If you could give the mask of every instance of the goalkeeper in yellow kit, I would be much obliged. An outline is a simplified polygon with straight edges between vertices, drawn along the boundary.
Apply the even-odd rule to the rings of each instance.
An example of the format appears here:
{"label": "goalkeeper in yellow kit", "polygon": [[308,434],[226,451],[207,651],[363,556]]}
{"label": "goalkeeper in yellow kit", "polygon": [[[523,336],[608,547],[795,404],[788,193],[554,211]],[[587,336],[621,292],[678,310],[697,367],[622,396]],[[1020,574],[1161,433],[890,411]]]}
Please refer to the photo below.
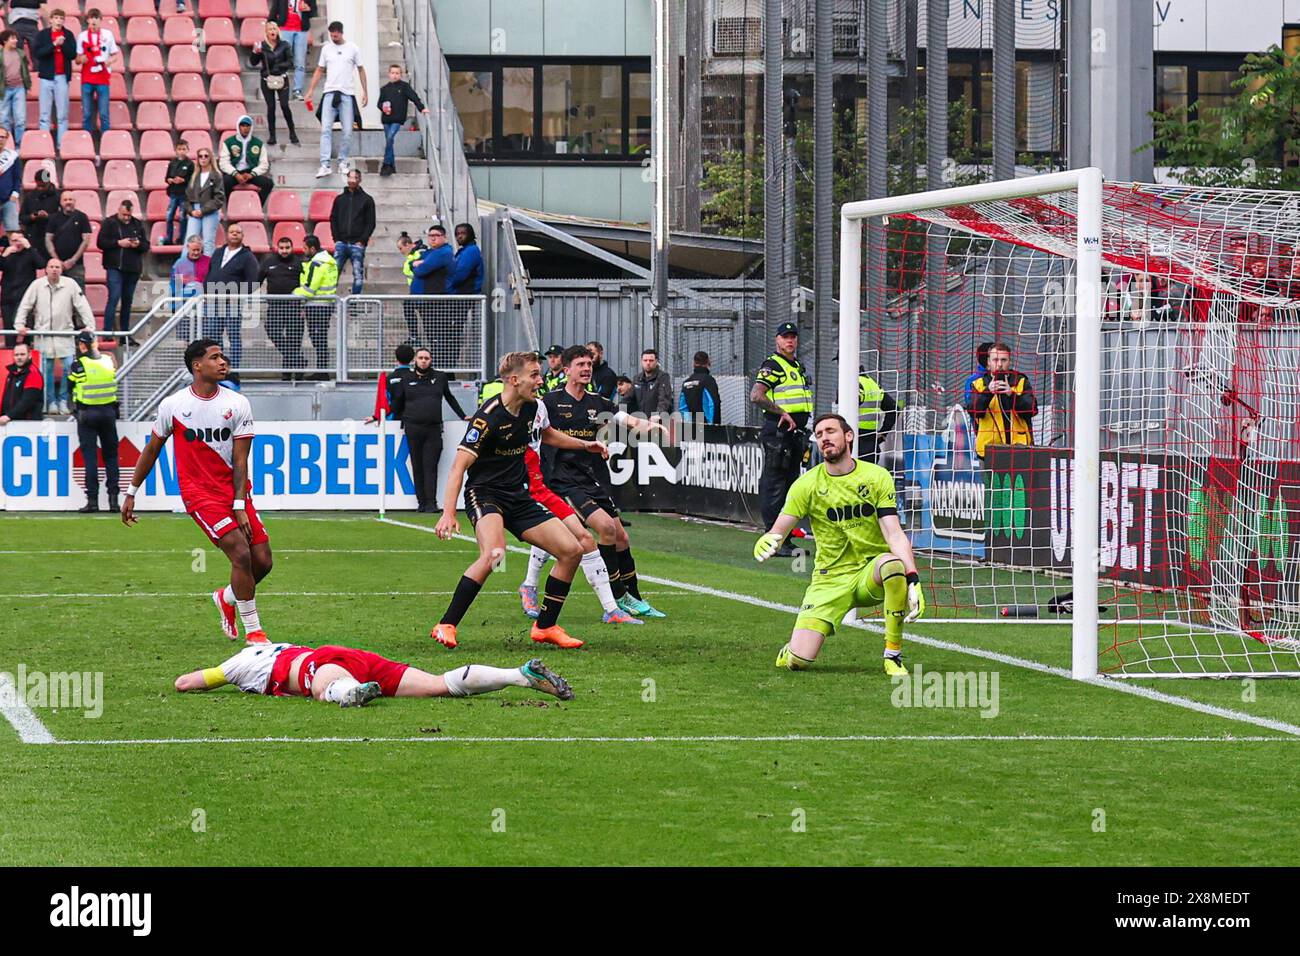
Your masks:
{"label": "goalkeeper in yellow kit", "polygon": [[771,529],[758,540],[753,553],[760,563],[773,555],[802,517],[809,517],[817,547],[813,577],[803,599],[791,639],[780,651],[775,665],[792,670],[806,669],[816,659],[824,640],[852,609],[883,604],[885,616],[884,671],[891,676],[908,674],[901,660],[902,627],[923,615],[925,604],[911,545],[897,517],[894,481],[888,470],[851,456],[856,433],[840,415],[824,414],[814,421],[813,436],[825,461],[800,477],[790,488],[782,511]]}

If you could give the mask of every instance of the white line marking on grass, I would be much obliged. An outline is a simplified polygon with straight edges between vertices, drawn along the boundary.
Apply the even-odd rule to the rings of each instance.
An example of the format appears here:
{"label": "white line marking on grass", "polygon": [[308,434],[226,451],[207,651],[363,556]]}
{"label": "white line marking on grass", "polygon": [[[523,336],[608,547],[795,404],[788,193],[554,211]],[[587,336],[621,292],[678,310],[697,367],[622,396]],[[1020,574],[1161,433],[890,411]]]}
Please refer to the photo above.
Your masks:
{"label": "white line marking on grass", "polygon": [[[92,599],[127,598],[209,598],[211,591],[200,592],[135,592],[5,593],[0,593],[0,601],[8,599]],[[366,591],[362,592],[340,591],[317,592],[313,591],[272,591],[268,588],[266,597],[360,597],[383,596],[449,596],[456,593],[452,590],[384,591]],[[505,589],[479,592],[488,595],[518,595],[517,589]],[[688,592],[677,590],[647,590],[642,593],[657,595],[663,594],[680,595]]]}
{"label": "white line marking on grass", "polygon": [[15,728],[22,743],[37,744],[48,744],[56,742],[54,737],[29,707],[19,699],[18,690],[7,673],[0,676],[0,715]]}
{"label": "white line marking on grass", "polygon": [[[60,550],[40,549],[38,550],[0,550],[0,555],[156,555],[168,556],[191,555],[191,549],[80,549]],[[478,554],[477,550],[471,549],[438,550],[422,549],[354,549],[302,548],[298,549],[274,548],[275,555],[292,554],[413,554],[436,555],[453,553],[462,554]]]}
{"label": "white line marking on grass", "polygon": [[390,743],[489,744],[493,743],[590,744],[775,743],[997,742],[1048,742],[1187,743],[1300,743],[1300,738],[1285,736],[1106,736],[1072,735],[779,735],[765,736],[720,735],[652,736],[554,736],[452,736],[426,735],[405,737],[366,737],[362,736],[233,738],[229,737],[78,740],[55,740],[43,741],[63,746],[152,746],[159,745]]}
{"label": "white line marking on grass", "polygon": [[[1300,726],[1282,721],[1246,713],[1177,696],[1143,686],[1098,677],[1084,683],[1201,713],[1300,737]],[[905,632],[904,637],[913,643],[976,657],[1069,680],[1074,680],[1068,670],[1036,661]],[[796,607],[730,591],[639,573],[639,578],[644,581],[793,615],[799,613]],[[857,620],[851,626],[883,634],[883,626]],[[387,523],[429,532],[434,530],[425,526],[385,519],[376,519]],[[507,546],[510,551],[529,553],[515,546]],[[463,535],[456,535],[461,539],[472,540]]]}

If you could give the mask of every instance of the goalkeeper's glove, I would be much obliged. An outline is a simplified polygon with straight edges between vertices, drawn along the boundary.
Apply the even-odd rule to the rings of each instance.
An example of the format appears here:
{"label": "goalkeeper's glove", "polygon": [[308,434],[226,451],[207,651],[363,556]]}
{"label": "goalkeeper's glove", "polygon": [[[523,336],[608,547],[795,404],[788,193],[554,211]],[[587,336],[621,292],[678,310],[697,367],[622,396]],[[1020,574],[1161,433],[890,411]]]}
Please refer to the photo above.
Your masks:
{"label": "goalkeeper's glove", "polygon": [[768,532],[760,537],[754,548],[754,558],[760,563],[771,557],[779,548],[783,539],[781,535],[775,532]]}
{"label": "goalkeeper's glove", "polygon": [[906,576],[907,584],[907,590],[908,612],[904,619],[904,623],[911,623],[922,617],[926,608],[923,592],[919,580],[919,574],[911,573]]}

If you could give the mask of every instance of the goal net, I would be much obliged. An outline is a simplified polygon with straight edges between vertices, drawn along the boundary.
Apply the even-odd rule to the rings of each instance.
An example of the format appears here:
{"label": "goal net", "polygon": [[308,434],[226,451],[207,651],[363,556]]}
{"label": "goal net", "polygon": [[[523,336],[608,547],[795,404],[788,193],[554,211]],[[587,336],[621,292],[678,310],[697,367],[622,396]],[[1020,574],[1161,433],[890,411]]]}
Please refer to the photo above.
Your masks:
{"label": "goal net", "polygon": [[877,459],[896,476],[901,514],[924,572],[930,620],[970,625],[982,621],[1048,625],[1034,637],[1071,643],[1074,676],[1300,676],[1300,197],[1293,193],[1103,182],[1094,169],[846,204],[841,218],[840,408],[856,408],[858,369],[871,374],[902,407]]}

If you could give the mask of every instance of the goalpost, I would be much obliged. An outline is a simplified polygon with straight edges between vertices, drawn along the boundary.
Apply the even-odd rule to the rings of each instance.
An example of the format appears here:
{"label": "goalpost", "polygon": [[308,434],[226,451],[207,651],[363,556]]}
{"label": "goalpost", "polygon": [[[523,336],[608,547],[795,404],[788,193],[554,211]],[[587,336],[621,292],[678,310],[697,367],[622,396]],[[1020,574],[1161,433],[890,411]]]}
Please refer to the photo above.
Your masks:
{"label": "goalpost", "polygon": [[[1103,182],[1099,169],[1089,168],[845,204],[841,207],[838,408],[857,410],[859,368],[872,375],[902,407],[879,460],[896,475],[901,515],[920,561],[934,623],[973,624],[1008,619],[1058,625],[1026,632],[1050,639],[1068,625],[1074,678],[1300,676],[1300,197],[1291,193]],[[1002,445],[991,432],[987,400],[967,396],[979,346],[997,342],[1011,351],[1012,383],[1022,373],[1037,403],[1022,402],[1029,439]]]}

